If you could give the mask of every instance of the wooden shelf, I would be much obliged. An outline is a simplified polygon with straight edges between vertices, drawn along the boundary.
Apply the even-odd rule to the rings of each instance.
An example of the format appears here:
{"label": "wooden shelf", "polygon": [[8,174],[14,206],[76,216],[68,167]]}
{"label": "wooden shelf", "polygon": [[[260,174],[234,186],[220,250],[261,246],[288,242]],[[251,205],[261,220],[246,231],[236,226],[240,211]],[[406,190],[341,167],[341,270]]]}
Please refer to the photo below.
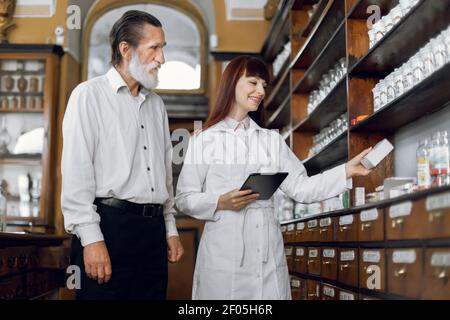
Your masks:
{"label": "wooden shelf", "polygon": [[350,74],[353,75],[379,78],[383,78],[393,71],[396,67],[399,67],[418,51],[432,38],[436,36],[450,24],[450,1],[434,1],[422,0],[396,25],[364,56],[350,68]]}
{"label": "wooden shelf", "polygon": [[272,20],[272,22],[263,45],[262,51],[262,56],[266,62],[267,61],[272,62],[283,47],[284,43],[288,41],[290,29],[290,22],[288,18],[292,7],[294,3],[294,0],[282,0],[283,2],[281,5],[280,9]]}
{"label": "wooden shelf", "polygon": [[437,111],[443,108],[450,103],[450,62],[426,79],[402,95],[380,109],[372,115],[351,128],[351,131],[394,131],[426,115]]}
{"label": "wooden shelf", "polygon": [[450,186],[445,186],[443,187],[437,187],[431,188],[424,190],[418,191],[414,193],[403,195],[395,198],[389,199],[384,200],[372,203],[368,203],[362,206],[355,207],[324,213],[312,215],[306,217],[280,222],[282,225],[295,223],[300,222],[304,222],[308,220],[317,218],[336,217],[357,213],[366,210],[374,208],[383,208],[391,206],[391,205],[407,201],[413,201],[422,199],[428,196],[433,195],[444,193],[450,191]]}
{"label": "wooden shelf", "polygon": [[289,68],[284,71],[284,72],[280,77],[280,78],[271,91],[268,97],[264,101],[264,108],[267,109],[273,109],[273,107],[277,102],[281,103],[279,97],[282,96],[290,95],[290,72]]}
{"label": "wooden shelf", "polygon": [[42,97],[44,96],[43,92],[8,92],[2,91],[1,93],[0,91],[0,96],[13,96],[34,97]]}
{"label": "wooden shelf", "polygon": [[269,93],[268,97],[264,101],[264,108],[269,109],[274,100],[282,86],[285,82],[290,73],[289,67],[290,63],[289,59],[287,59],[276,78],[273,80],[273,84],[272,89]]}
{"label": "wooden shelf", "polygon": [[282,122],[283,115],[287,115],[285,111],[289,111],[290,103],[289,105],[290,98],[289,94],[280,105],[272,114],[269,118],[266,123],[266,127],[271,128]]}
{"label": "wooden shelf", "polygon": [[307,69],[314,61],[323,49],[326,44],[329,41],[330,37],[341,24],[344,21],[345,15],[344,1],[330,0],[327,4],[320,16],[319,20],[311,32],[306,41],[291,63],[291,68],[300,69]]}
{"label": "wooden shelf", "polygon": [[321,1],[316,1],[319,3],[316,9],[304,29],[300,34],[304,37],[308,37],[308,36],[314,28],[319,21],[321,14],[327,6],[328,0],[319,0]]}
{"label": "wooden shelf", "polygon": [[8,155],[5,157],[0,157],[0,165],[10,165],[27,166],[31,166],[29,165],[36,166],[41,165],[41,161],[42,155],[40,154],[33,155],[35,154],[31,155]]}
{"label": "wooden shelf", "polygon": [[43,113],[44,111],[44,109],[9,109],[4,109],[0,108],[0,113]]}
{"label": "wooden shelf", "polygon": [[319,131],[329,125],[332,121],[336,119],[347,111],[346,98],[346,78],[344,77],[329,94],[313,111],[308,117],[298,124],[293,126],[293,131],[299,130],[300,131]]}
{"label": "wooden shelf", "polygon": [[367,20],[374,12],[367,13],[367,8],[370,6],[377,6],[380,10],[382,16],[386,15],[392,8],[396,6],[399,2],[398,0],[394,1],[392,0],[358,0],[358,1],[349,12],[348,17],[350,19],[358,19]]}
{"label": "wooden shelf", "polygon": [[344,132],[331,142],[325,147],[317,154],[303,161],[303,165],[304,165],[309,175],[313,175],[319,173],[328,168],[334,165],[347,158],[348,151],[347,138],[347,132]]}
{"label": "wooden shelf", "polygon": [[333,68],[336,62],[341,58],[345,58],[346,54],[345,31],[345,22],[343,21],[331,38],[308,69],[305,74],[294,87],[293,91],[297,93],[308,93],[319,87],[319,83],[323,75]]}

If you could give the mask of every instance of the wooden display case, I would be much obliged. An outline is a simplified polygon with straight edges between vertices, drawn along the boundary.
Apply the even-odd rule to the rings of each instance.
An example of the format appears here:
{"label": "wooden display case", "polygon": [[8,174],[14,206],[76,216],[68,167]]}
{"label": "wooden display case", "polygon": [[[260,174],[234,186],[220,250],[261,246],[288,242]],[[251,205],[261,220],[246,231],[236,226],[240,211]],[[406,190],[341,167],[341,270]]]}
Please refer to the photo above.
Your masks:
{"label": "wooden display case", "polygon": [[[375,46],[369,47],[368,21],[372,13],[366,9],[371,5],[378,5],[382,17],[399,4],[399,0],[284,0],[279,13],[282,37],[269,32],[262,54],[267,63],[272,64],[278,50],[289,40],[292,45],[291,57],[271,84],[264,105],[268,120],[265,126],[281,130],[286,142],[304,165],[309,175],[313,175],[343,163],[384,138],[395,144],[393,137],[398,131],[413,122],[450,105],[450,63],[446,64],[410,89],[375,111],[372,91],[377,83],[398,68],[430,41],[450,25],[450,1],[420,0]],[[320,283],[335,287],[339,299],[356,299],[360,297],[376,299],[448,299],[448,254],[450,246],[450,187],[434,187],[429,189],[365,205],[289,221],[281,224],[300,226],[293,235],[284,238],[288,245],[304,248],[305,254],[311,249],[327,250],[336,249],[337,278],[326,266],[334,266],[334,260],[322,256],[321,274],[305,272],[303,268],[294,268],[290,273],[305,279],[307,286],[307,299],[316,299],[323,296]],[[346,58],[347,70],[345,76],[337,82],[311,113],[308,109],[309,95],[319,87],[322,76],[342,58]],[[364,187],[366,194],[372,193],[386,178],[395,176],[394,157],[392,152],[368,177],[353,179],[353,187]],[[330,138],[330,142],[317,153],[310,154],[314,136],[343,114],[347,115],[348,129]],[[367,287],[367,270],[376,265],[381,271],[381,288]],[[401,263],[402,259],[394,261],[393,256],[402,257],[401,251],[415,251],[415,260],[411,263]],[[340,261],[339,253],[352,250],[356,253],[354,261]],[[332,218],[332,227],[320,225],[320,220]],[[378,251],[380,259],[375,262],[369,257],[372,251]],[[308,12],[315,3],[319,8],[309,17]],[[267,46],[273,48],[270,55],[265,54]],[[351,121],[361,116],[366,116],[355,123]],[[354,204],[354,193],[349,203]]]}
{"label": "wooden display case", "polygon": [[0,115],[2,125],[0,143],[0,176],[2,185],[6,191],[8,203],[7,211],[8,215],[8,225],[14,226],[43,227],[46,232],[52,229],[56,178],[56,151],[57,119],[59,102],[58,97],[60,61],[64,52],[60,46],[48,45],[22,45],[2,44],[0,48]]}

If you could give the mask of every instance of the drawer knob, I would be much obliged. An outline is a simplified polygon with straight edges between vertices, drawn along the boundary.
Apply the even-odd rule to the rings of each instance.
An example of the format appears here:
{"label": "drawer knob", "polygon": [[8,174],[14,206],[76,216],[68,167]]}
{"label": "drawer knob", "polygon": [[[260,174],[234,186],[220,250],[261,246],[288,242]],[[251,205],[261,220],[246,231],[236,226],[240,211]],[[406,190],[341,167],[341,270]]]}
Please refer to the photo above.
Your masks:
{"label": "drawer knob", "polygon": [[372,223],[370,222],[366,222],[368,223],[363,223],[361,226],[361,230],[364,231],[366,229],[368,229],[372,227]]}
{"label": "drawer knob", "polygon": [[442,270],[441,272],[437,271],[433,273],[433,277],[438,279],[443,280],[446,282],[448,281],[448,278],[449,276],[446,270]]}
{"label": "drawer knob", "polygon": [[321,229],[320,230],[320,234],[327,232],[327,228],[323,228]]}
{"label": "drawer knob", "polygon": [[329,261],[323,261],[323,264],[325,265],[329,265],[333,262]]}
{"label": "drawer knob", "polygon": [[307,263],[309,266],[309,264],[314,262],[314,260],[308,259]]}
{"label": "drawer knob", "polygon": [[340,270],[341,268],[341,271],[350,267],[350,265],[348,264],[345,264],[341,265]]}
{"label": "drawer knob", "polygon": [[432,211],[434,212],[429,212],[428,216],[428,220],[430,224],[431,223],[441,220],[443,217],[443,212],[441,211]]}
{"label": "drawer knob", "polygon": [[345,231],[349,229],[349,226],[340,226],[340,230],[341,232]]}
{"label": "drawer knob", "polygon": [[394,276],[398,278],[399,277],[405,276],[406,274],[406,268],[403,268],[399,270],[395,270],[394,272]]}
{"label": "drawer knob", "polygon": [[397,226],[402,227],[404,222],[404,219],[402,218],[396,218],[398,219],[394,219],[392,222],[392,228],[396,228]]}

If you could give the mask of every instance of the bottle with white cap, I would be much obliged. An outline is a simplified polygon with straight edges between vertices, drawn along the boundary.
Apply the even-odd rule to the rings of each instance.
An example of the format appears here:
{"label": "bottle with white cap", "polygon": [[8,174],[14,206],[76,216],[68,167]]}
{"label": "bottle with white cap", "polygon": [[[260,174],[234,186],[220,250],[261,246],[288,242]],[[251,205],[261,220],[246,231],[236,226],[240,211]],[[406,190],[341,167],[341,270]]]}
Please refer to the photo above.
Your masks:
{"label": "bottle with white cap", "polygon": [[7,222],[6,224],[7,208],[7,200],[4,194],[4,191],[2,187],[0,185],[0,232],[5,232],[6,230]]}

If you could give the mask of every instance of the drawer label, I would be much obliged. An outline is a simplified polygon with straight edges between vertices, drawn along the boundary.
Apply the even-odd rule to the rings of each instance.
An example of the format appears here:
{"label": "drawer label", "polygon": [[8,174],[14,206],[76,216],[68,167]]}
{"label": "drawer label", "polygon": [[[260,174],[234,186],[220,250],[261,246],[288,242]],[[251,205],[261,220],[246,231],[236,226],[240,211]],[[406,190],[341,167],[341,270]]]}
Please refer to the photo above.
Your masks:
{"label": "drawer label", "polygon": [[309,228],[313,228],[317,227],[318,223],[317,219],[313,220],[311,220],[307,222],[308,229]]}
{"label": "drawer label", "polygon": [[355,253],[352,249],[352,251],[344,251],[340,253],[340,260],[343,261],[354,261],[355,259]]}
{"label": "drawer label", "polygon": [[294,230],[295,229],[295,225],[293,224],[289,224],[287,227],[287,231],[289,231],[289,232]]}
{"label": "drawer label", "polygon": [[329,287],[325,286],[323,288],[323,294],[330,297],[334,297],[335,295],[335,293],[334,288]]}
{"label": "drawer label", "polygon": [[284,224],[282,227],[281,225],[281,231],[282,233],[286,232],[287,228]]}
{"label": "drawer label", "polygon": [[428,196],[426,200],[426,207],[427,211],[429,211],[441,209],[446,208],[450,208],[450,192],[449,192],[442,194],[438,195]]}
{"label": "drawer label", "polygon": [[297,223],[296,228],[298,230],[304,230],[305,228],[305,223],[303,222],[299,222],[301,223]]}
{"label": "drawer label", "polygon": [[333,249],[324,249],[323,252],[323,257],[328,258],[334,258],[335,256],[335,250]]}
{"label": "drawer label", "polygon": [[353,222],[353,215],[345,215],[347,216],[343,216],[339,218],[339,224],[340,226],[352,224]]}
{"label": "drawer label", "polygon": [[434,253],[431,258],[431,266],[436,267],[450,267],[450,252],[446,252],[448,253]]}
{"label": "drawer label", "polygon": [[291,247],[286,247],[285,250],[285,255],[287,256],[291,256],[293,252],[293,248]]}
{"label": "drawer label", "polygon": [[301,285],[300,280],[296,279],[292,279],[291,282],[291,286],[295,288],[300,288]]}
{"label": "drawer label", "polygon": [[373,221],[378,219],[378,210],[375,208],[374,208],[370,210],[365,210],[361,212],[360,217],[360,219],[362,222]]}
{"label": "drawer label", "polygon": [[302,248],[296,248],[296,256],[304,256],[304,249]]}
{"label": "drawer label", "polygon": [[375,263],[379,263],[381,258],[380,251],[364,251],[363,256],[363,260],[364,262]]}
{"label": "drawer label", "polygon": [[316,249],[313,249],[309,250],[309,256],[310,258],[314,258],[318,257],[318,250]]}
{"label": "drawer label", "polygon": [[397,264],[403,263],[406,264],[411,264],[415,262],[416,260],[416,251],[414,250],[397,250],[393,252],[393,262]]}
{"label": "drawer label", "polygon": [[395,218],[403,216],[407,216],[411,214],[412,208],[412,203],[413,202],[409,201],[407,202],[406,202],[391,206],[389,209],[389,214],[390,218]]}
{"label": "drawer label", "polygon": [[332,219],[330,218],[323,218],[325,219],[320,219],[320,227],[330,226],[332,222]]}
{"label": "drawer label", "polygon": [[354,294],[341,291],[339,296],[340,298],[340,300],[355,300]]}

